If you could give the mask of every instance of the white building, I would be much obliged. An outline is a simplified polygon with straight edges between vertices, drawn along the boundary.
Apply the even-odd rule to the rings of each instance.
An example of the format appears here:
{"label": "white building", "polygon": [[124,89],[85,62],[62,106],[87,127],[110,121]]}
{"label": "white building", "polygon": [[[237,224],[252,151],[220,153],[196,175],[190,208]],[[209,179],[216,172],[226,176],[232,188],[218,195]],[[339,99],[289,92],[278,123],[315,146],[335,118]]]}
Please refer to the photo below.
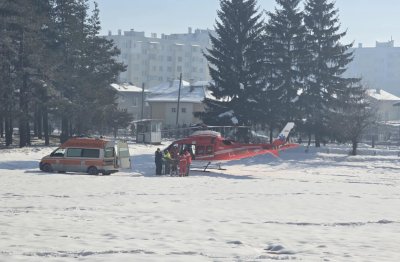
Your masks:
{"label": "white building", "polygon": [[143,90],[142,87],[138,87],[130,84],[111,84],[111,87],[117,91],[117,99],[118,109],[125,110],[132,115],[134,120],[140,120],[142,117],[142,109],[143,111],[143,118],[148,118],[149,114],[149,107],[144,102],[142,106],[142,101],[146,101],[145,100],[149,92],[147,89]]}
{"label": "white building", "polygon": [[187,34],[178,34],[164,35],[163,33],[159,39],[154,32],[150,37],[146,37],[144,32],[139,32],[132,30],[126,31],[122,35],[120,29],[117,35],[113,35],[110,31],[106,39],[112,39],[121,52],[119,60],[128,66],[127,71],[120,75],[119,82],[129,82],[141,87],[144,82],[146,87],[152,87],[164,82],[178,78],[182,72],[184,78],[192,82],[202,80],[210,80],[209,72],[206,58],[203,55],[203,51],[211,46],[209,35],[212,31],[196,29],[193,33],[190,27]]}
{"label": "white building", "polygon": [[386,42],[376,42],[376,47],[364,47],[360,43],[358,48],[354,48],[354,60],[350,63],[347,71],[345,75],[352,77],[361,77],[362,81],[366,88],[373,89],[378,89],[385,88],[385,90],[394,94],[400,97],[400,47],[395,47],[393,40]]}
{"label": "white building", "polygon": [[400,103],[400,98],[388,92],[381,89],[367,89],[367,95],[368,95],[372,105],[376,110],[377,117],[379,122],[387,123],[393,121],[400,121],[400,110],[397,104]]}

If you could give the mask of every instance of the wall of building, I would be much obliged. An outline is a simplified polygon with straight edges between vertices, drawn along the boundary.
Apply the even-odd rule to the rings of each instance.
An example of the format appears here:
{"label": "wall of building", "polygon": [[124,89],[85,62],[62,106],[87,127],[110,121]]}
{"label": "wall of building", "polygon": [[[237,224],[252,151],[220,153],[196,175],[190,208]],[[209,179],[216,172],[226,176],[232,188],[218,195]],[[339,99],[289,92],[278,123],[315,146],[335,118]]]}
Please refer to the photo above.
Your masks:
{"label": "wall of building", "polygon": [[399,103],[400,101],[392,101],[376,100],[372,102],[373,106],[376,108],[377,116],[379,121],[399,121],[400,119],[400,108],[398,107],[392,106],[396,103]]}
{"label": "wall of building", "polygon": [[147,38],[143,32],[137,32],[133,30],[124,32],[124,34],[119,33],[115,35],[110,34],[105,38],[112,39],[121,52],[119,60],[128,66],[127,71],[120,75],[119,82],[129,82],[137,86],[141,86],[143,82],[148,88],[159,84],[163,82],[178,78],[182,72],[184,79],[192,81],[206,80],[210,79],[207,61],[203,56],[202,51],[210,47],[209,30],[202,30],[196,29],[193,33],[190,27],[187,34],[181,34],[163,35],[159,38],[154,34]]}
{"label": "wall of building", "polygon": [[[168,127],[176,127],[177,107],[177,102],[155,102],[157,103],[152,102],[150,105],[151,109],[151,119],[158,119],[163,120],[163,126]],[[195,103],[180,103],[178,122],[180,126],[184,125],[189,126],[190,124],[202,122],[198,118],[194,117],[193,113],[205,110],[204,109],[204,105]]]}
{"label": "wall of building", "polygon": [[354,52],[354,60],[350,63],[347,71],[345,75],[353,77],[361,77],[362,81],[366,88],[371,89],[379,89],[381,88],[400,97],[400,47],[394,47],[394,41],[381,43],[377,42],[375,47],[364,47],[360,44],[357,48],[352,49]]}
{"label": "wall of building", "polygon": [[[142,109],[142,95],[141,93],[131,92],[119,92],[118,95],[117,104],[118,102],[118,108],[122,110],[127,110],[128,113],[132,114],[134,120],[138,120],[141,119]],[[145,104],[143,108],[143,118],[145,119],[149,118],[150,114],[149,113],[149,107]]]}

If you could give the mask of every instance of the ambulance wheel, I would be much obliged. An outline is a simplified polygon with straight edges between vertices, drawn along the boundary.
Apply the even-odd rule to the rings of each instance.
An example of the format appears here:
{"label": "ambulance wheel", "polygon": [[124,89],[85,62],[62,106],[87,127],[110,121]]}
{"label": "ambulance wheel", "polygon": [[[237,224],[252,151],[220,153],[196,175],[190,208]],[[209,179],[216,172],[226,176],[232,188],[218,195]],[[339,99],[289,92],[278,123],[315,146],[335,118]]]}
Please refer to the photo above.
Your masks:
{"label": "ambulance wheel", "polygon": [[53,170],[50,164],[44,164],[42,168],[43,171],[46,172],[52,172]]}
{"label": "ambulance wheel", "polygon": [[111,172],[104,172],[101,174],[106,175],[111,175]]}
{"label": "ambulance wheel", "polygon": [[88,170],[88,174],[91,175],[98,175],[99,172],[97,168],[93,166],[91,167],[89,167]]}

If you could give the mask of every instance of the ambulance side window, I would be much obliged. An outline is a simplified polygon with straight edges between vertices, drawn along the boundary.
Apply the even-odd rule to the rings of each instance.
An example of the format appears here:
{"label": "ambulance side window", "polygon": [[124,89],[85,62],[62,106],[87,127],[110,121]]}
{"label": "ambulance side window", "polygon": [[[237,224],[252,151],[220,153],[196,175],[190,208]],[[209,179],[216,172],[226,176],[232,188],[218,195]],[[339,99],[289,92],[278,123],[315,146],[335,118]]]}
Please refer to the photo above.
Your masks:
{"label": "ambulance side window", "polygon": [[99,158],[100,154],[100,153],[99,149],[82,149],[82,157],[89,158]]}
{"label": "ambulance side window", "polygon": [[51,157],[63,157],[65,153],[65,149],[63,148],[59,148],[57,149],[50,154]]}
{"label": "ambulance side window", "polygon": [[115,153],[115,151],[113,147],[107,147],[109,148],[105,148],[104,155],[105,159],[106,158],[114,157]]}
{"label": "ambulance side window", "polygon": [[67,157],[81,157],[82,149],[80,148],[69,148],[67,151]]}

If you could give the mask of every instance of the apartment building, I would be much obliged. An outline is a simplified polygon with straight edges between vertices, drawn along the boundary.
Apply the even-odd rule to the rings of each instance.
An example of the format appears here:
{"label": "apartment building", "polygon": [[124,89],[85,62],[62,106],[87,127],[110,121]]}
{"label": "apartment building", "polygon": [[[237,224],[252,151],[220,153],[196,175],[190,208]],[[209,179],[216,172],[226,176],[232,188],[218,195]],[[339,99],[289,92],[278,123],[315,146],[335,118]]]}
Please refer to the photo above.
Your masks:
{"label": "apartment building", "polygon": [[362,81],[366,88],[371,89],[383,89],[395,95],[400,96],[400,47],[395,47],[393,40],[386,42],[376,42],[376,47],[364,47],[360,43],[357,48],[352,49],[354,52],[354,60],[350,63],[347,71],[345,75],[352,77],[361,77]]}
{"label": "apartment building", "polygon": [[167,81],[171,81],[178,78],[182,72],[183,78],[193,82],[203,80],[210,80],[207,61],[203,55],[203,51],[211,46],[209,34],[214,31],[197,29],[193,31],[188,27],[188,32],[184,34],[175,34],[167,35],[163,34],[158,38],[156,34],[152,33],[150,37],[145,36],[145,32],[139,32],[132,30],[122,33],[119,29],[117,35],[113,35],[110,31],[106,39],[112,39],[121,52],[119,60],[128,66],[127,71],[120,75],[119,82],[128,82],[140,87],[144,82],[146,87],[151,87]]}

